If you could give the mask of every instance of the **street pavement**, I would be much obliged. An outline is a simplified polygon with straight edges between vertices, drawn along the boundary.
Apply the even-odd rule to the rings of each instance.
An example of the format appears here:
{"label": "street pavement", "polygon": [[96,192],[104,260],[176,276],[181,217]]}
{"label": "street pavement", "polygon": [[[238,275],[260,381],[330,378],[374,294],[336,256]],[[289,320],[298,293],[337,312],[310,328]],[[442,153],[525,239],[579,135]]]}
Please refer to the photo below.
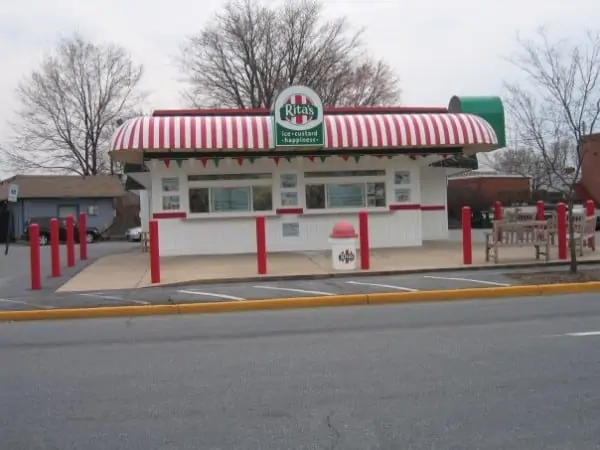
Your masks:
{"label": "street pavement", "polygon": [[[567,267],[554,267],[542,269],[536,267],[517,270],[467,270],[451,272],[432,272],[417,274],[403,275],[336,277],[311,280],[295,280],[236,282],[224,284],[196,284],[178,286],[154,287],[125,290],[110,290],[79,293],[31,292],[14,297],[7,296],[0,292],[0,310],[52,309],[125,305],[176,304],[199,302],[245,301],[276,298],[306,297],[385,292],[405,292],[473,288],[489,288],[519,285],[520,282],[510,277],[510,273],[546,270],[547,271],[566,271]],[[596,268],[600,267],[596,264],[585,268]]]}
{"label": "street pavement", "polygon": [[5,449],[103,450],[138,449],[281,449],[408,450],[419,449],[586,450],[599,448],[600,305],[596,295],[573,295],[561,297],[344,308],[141,318],[0,324],[0,359],[6,363],[0,373],[0,441]]}

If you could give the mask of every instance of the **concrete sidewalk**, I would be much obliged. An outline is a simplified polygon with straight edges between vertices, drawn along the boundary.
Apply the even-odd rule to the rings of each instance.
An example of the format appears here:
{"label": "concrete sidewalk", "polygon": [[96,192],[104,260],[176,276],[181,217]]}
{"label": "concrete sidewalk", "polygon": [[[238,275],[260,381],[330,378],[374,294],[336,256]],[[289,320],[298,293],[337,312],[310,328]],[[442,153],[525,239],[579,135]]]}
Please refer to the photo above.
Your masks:
{"label": "concrete sidewalk", "polygon": [[[147,253],[127,253],[106,256],[93,264],[59,288],[58,292],[104,291],[115,289],[129,289],[150,286],[149,271],[149,257]],[[253,277],[260,278],[257,274],[256,255],[239,255],[171,257],[161,259],[161,284],[165,284],[206,280],[233,280]],[[402,271],[434,269],[446,269],[466,267],[462,263],[461,243],[455,240],[426,242],[422,247],[417,247],[371,250],[371,270],[362,273],[381,271]],[[276,253],[268,255],[267,267],[267,276],[276,276],[309,275],[320,276],[335,273],[332,268],[331,252],[318,252]],[[529,265],[542,262],[535,260],[535,251],[533,247],[500,249],[500,264],[518,264]],[[486,263],[483,243],[473,243],[473,268],[484,266],[493,267],[494,263]],[[580,261],[600,260],[600,253],[587,250]],[[557,251],[555,246],[551,251],[551,261],[557,261]]]}

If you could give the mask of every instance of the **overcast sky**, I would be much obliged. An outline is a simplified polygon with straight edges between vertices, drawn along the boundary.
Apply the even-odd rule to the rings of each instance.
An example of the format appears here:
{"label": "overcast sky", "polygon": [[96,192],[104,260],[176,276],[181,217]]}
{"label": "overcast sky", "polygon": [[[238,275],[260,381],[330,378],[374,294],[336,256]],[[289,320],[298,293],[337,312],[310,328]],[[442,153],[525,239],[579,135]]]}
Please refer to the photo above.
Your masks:
{"label": "overcast sky", "polygon": [[[365,42],[376,57],[386,58],[398,72],[402,80],[403,104],[445,106],[452,95],[502,95],[502,80],[514,80],[520,74],[502,58],[515,50],[515,33],[532,34],[539,26],[545,26],[551,35],[579,40],[582,35],[581,29],[600,25],[600,0],[452,0],[421,0],[413,2],[394,0],[324,0],[327,16],[345,15],[354,26],[365,28]],[[183,38],[199,30],[224,2],[217,0],[106,0],[102,1],[80,0],[2,0],[0,8],[0,144],[8,139],[11,131],[7,124],[16,108],[14,89],[20,78],[37,66],[59,37],[77,31],[95,41],[111,41],[127,48],[136,62],[144,64],[146,72],[142,87],[150,91],[147,109],[182,108],[180,76],[172,61]],[[8,174],[0,168],[0,178]]]}

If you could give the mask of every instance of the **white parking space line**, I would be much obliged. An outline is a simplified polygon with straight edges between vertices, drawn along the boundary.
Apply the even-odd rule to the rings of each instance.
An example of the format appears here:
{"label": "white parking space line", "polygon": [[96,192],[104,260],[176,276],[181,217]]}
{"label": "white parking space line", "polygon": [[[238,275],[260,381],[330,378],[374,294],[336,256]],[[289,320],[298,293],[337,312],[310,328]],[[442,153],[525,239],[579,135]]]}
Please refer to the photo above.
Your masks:
{"label": "white parking space line", "polygon": [[196,295],[202,295],[212,297],[221,298],[240,301],[244,301],[245,299],[243,298],[229,295],[206,292],[195,291],[189,290],[179,290],[176,292],[180,293]]}
{"label": "white parking space line", "polygon": [[252,286],[253,288],[260,289],[276,290],[293,292],[309,294],[331,296],[336,294],[333,293],[326,292],[320,291],[306,290],[294,288],[288,288],[268,286]]}
{"label": "white parking space line", "polygon": [[451,277],[429,276],[423,276],[424,278],[442,280],[458,281],[465,282],[470,282],[475,283],[492,285],[499,286],[510,286],[510,284],[496,282],[481,280],[472,279],[464,278]]}
{"label": "white parking space line", "polygon": [[346,283],[355,285],[370,286],[383,288],[403,291],[410,292],[415,292],[420,291],[417,289],[409,288],[401,286],[392,285],[384,284],[372,283],[353,281],[347,281]]}
{"label": "white parking space line", "polygon": [[573,333],[569,333],[562,336],[577,337],[581,337],[596,336],[600,336],[600,331],[593,331],[591,332],[585,332]]}
{"label": "white parking space line", "polygon": [[53,307],[44,305],[35,304],[23,301],[17,300],[4,299],[0,299],[0,302],[5,303],[15,304],[19,304],[36,307],[42,309],[54,309]]}
{"label": "white parking space line", "polygon": [[128,302],[143,305],[149,305],[150,303],[145,301],[129,299],[126,299],[119,297],[109,295],[105,295],[101,293],[83,293],[78,295],[82,296],[111,300],[113,300],[123,302]]}

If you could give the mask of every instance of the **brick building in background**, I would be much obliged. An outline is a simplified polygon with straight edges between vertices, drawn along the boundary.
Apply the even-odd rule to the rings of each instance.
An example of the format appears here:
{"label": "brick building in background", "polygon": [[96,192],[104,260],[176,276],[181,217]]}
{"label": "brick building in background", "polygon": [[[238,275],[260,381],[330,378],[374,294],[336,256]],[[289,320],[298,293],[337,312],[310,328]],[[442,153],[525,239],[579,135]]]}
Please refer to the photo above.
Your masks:
{"label": "brick building in background", "polygon": [[580,180],[575,189],[577,196],[583,200],[593,199],[598,207],[600,204],[600,133],[590,135],[586,136],[581,139],[581,153],[583,157],[581,164],[581,175]]}
{"label": "brick building in background", "polygon": [[517,175],[499,173],[492,170],[474,170],[448,177],[448,213],[451,218],[459,219],[462,206],[469,206],[474,210],[486,210],[492,207],[498,199],[505,205],[526,203],[531,201],[531,181],[529,177]]}

